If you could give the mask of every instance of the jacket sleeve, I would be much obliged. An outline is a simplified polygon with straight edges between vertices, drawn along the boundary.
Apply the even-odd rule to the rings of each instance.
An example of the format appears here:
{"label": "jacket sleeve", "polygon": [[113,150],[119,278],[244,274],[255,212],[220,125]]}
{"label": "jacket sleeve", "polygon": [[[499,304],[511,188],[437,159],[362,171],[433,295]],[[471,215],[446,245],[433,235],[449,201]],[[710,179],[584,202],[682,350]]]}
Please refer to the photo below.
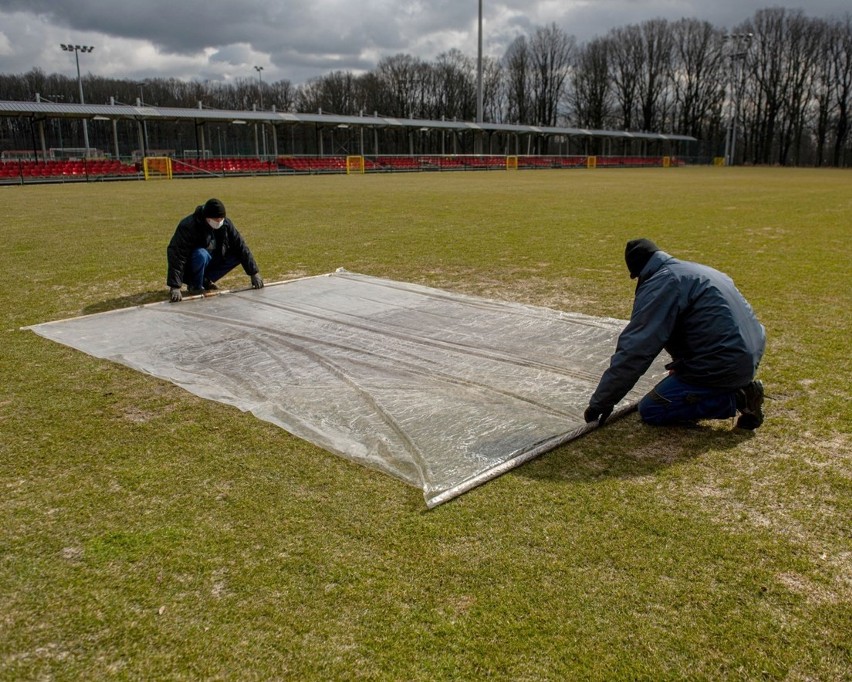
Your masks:
{"label": "jacket sleeve", "polygon": [[590,400],[590,406],[598,408],[613,407],[631,390],[665,346],[676,324],[680,307],[680,293],[676,284],[670,276],[663,275],[651,278],[638,287],[630,321],[619,337],[616,350],[611,359],[609,368],[604,372],[597,388]]}
{"label": "jacket sleeve", "polygon": [[167,260],[168,264],[167,281],[167,286],[175,288],[180,288],[183,283],[184,266],[187,258],[191,251],[190,230],[183,220],[178,226],[167,248]]}
{"label": "jacket sleeve", "polygon": [[246,274],[249,276],[259,273],[259,269],[251,251],[239,231],[232,224],[232,230],[228,237],[228,249],[237,255]]}

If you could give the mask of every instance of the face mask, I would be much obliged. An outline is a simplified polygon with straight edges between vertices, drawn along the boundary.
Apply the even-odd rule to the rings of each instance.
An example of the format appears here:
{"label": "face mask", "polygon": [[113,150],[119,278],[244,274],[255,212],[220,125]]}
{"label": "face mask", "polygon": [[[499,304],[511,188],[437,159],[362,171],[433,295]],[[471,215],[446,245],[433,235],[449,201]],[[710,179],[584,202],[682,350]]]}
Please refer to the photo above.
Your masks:
{"label": "face mask", "polygon": [[215,230],[219,229],[223,226],[224,222],[224,218],[220,220],[213,219],[208,217],[207,222],[210,227]]}

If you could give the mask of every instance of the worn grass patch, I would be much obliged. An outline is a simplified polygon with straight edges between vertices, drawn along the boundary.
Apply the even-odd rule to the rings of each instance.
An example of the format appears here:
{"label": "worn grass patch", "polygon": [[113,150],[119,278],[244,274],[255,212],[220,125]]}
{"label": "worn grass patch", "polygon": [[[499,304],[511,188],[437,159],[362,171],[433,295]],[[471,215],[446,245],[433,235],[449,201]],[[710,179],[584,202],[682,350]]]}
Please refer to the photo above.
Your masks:
{"label": "worn grass patch", "polygon": [[[2,200],[0,451],[0,679],[124,679],[726,679],[843,680],[852,677],[852,497],[849,246],[852,187],[849,172],[703,168],[224,179],[0,188]],[[172,385],[84,355],[18,329],[23,325],[165,299],[165,248],[177,221],[209,196],[220,196],[252,247],[267,281],[328,272],[336,267],[501,299],[599,315],[629,316],[633,285],[621,260],[626,239],[647,235],[672,254],[705,262],[730,273],[768,328],[769,344],[761,372],[768,394],[766,424],[752,436],[715,422],[693,429],[648,429],[633,414],[428,513],[419,491],[343,460],[237,410],[196,398]],[[245,287],[248,278],[235,272],[224,285]]]}

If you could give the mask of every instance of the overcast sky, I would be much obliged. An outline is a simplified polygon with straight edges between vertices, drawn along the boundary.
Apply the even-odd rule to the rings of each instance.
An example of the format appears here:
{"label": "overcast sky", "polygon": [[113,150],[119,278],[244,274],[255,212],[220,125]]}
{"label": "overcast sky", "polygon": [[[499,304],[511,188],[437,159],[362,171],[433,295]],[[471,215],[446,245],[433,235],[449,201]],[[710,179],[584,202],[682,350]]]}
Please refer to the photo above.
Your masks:
{"label": "overcast sky", "polygon": [[[261,65],[263,81],[288,79],[295,84],[337,69],[359,72],[373,68],[381,57],[404,52],[428,61],[454,47],[475,58],[477,51],[478,0],[0,0],[0,73],[24,73],[37,66],[45,72],[77,76],[73,55],[60,50],[60,42],[95,46],[94,53],[80,55],[81,73],[120,78],[174,77],[184,80],[231,81],[259,77],[254,67]],[[753,16],[757,10],[771,6],[802,7],[810,17],[841,17],[850,11],[850,0],[801,0],[797,3],[761,0],[483,0],[484,54],[500,58],[513,38],[554,22],[582,43],[615,27],[657,18],[676,20],[687,16],[706,20],[726,30]]]}

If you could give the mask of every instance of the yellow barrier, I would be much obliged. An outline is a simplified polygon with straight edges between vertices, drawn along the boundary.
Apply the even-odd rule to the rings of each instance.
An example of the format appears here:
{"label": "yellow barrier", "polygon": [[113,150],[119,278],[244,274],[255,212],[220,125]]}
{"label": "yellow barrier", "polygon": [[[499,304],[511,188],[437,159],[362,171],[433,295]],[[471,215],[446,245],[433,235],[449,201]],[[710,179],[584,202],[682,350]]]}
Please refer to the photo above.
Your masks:
{"label": "yellow barrier", "polygon": [[145,180],[154,179],[172,179],[172,159],[169,157],[144,157],[143,162],[143,169]]}
{"label": "yellow barrier", "polygon": [[363,156],[346,156],[346,173],[349,174],[357,173],[362,174],[365,172],[365,164]]}

